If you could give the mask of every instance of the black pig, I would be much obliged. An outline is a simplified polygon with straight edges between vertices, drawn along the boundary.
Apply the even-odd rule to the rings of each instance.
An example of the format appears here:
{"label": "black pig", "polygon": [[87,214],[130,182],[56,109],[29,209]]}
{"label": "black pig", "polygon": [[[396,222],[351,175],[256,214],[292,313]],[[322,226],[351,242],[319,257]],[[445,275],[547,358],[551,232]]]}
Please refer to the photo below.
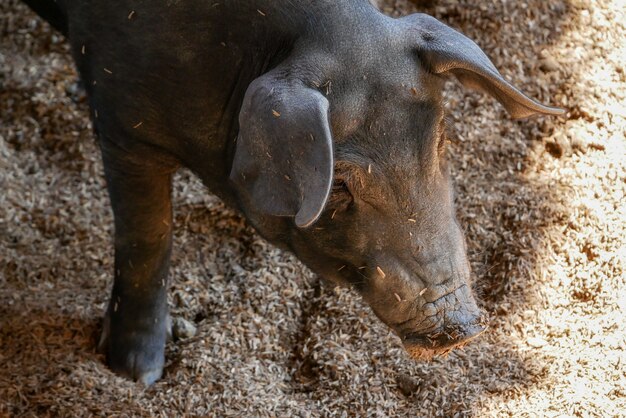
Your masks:
{"label": "black pig", "polygon": [[462,232],[456,220],[444,144],[442,89],[444,75],[454,74],[463,84],[478,87],[495,97],[516,119],[537,114],[561,114],[560,110],[534,102],[504,80],[480,48],[467,37],[423,13],[394,20],[378,12],[367,0],[274,0],[164,1],[26,0],[29,5],[68,37],[80,75],[87,91],[95,129],[98,135],[115,221],[115,259],[114,284],[100,344],[113,371],[150,385],[162,375],[168,321],[166,294],[172,235],[171,181],[173,173],[182,165],[194,171],[213,193],[240,210],[267,240],[291,251],[321,276],[340,284],[355,286],[379,318],[397,333],[414,357],[446,351],[484,331],[484,322],[467,282],[470,274]]}

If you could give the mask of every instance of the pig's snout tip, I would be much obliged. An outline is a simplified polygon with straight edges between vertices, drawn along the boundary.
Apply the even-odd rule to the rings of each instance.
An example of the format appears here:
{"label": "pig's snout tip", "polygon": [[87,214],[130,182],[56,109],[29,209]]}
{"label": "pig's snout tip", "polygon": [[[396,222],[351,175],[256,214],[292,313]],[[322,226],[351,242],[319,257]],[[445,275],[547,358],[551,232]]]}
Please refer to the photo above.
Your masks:
{"label": "pig's snout tip", "polygon": [[[488,327],[486,319],[482,317],[469,323],[458,325],[448,325],[441,329],[425,333],[415,332],[407,333],[403,338],[403,343],[412,356],[421,358],[428,357],[444,352],[447,352],[456,347],[464,345],[474,338],[483,333]],[[430,356],[425,354],[430,352]]]}

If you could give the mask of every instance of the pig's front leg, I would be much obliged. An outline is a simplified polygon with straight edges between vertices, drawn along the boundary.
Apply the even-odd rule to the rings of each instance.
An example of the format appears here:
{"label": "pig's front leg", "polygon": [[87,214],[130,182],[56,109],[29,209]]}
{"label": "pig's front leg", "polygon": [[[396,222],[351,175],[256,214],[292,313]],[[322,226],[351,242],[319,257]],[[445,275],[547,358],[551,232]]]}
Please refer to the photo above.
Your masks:
{"label": "pig's front leg", "polygon": [[114,146],[103,143],[102,147],[106,178],[115,221],[115,259],[114,282],[99,349],[106,355],[110,368],[117,373],[148,385],[161,378],[164,362],[164,350],[169,327],[166,290],[172,238],[171,178],[173,170],[171,166],[153,163],[144,155],[139,159]]}

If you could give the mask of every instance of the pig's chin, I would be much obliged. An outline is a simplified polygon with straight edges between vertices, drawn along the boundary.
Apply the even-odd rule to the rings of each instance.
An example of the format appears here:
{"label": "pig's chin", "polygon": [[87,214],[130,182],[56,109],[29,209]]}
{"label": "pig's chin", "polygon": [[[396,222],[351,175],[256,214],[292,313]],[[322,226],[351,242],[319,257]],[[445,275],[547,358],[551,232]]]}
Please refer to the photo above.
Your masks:
{"label": "pig's chin", "polygon": [[461,344],[457,346],[441,348],[429,348],[417,344],[405,343],[403,345],[405,349],[412,359],[422,361],[429,361],[436,357],[445,357],[452,351],[456,348],[461,348],[466,344]]}
{"label": "pig's chin", "polygon": [[458,335],[452,334],[452,335],[447,332],[432,332],[428,334],[421,334],[415,333],[406,335],[403,339],[403,346],[413,359],[420,360],[430,360],[434,357],[445,356],[455,349],[462,348],[487,329],[485,317],[481,317],[478,321],[467,325],[463,328],[463,338],[458,340]]}
{"label": "pig's chin", "polygon": [[434,357],[445,356],[456,348],[461,348],[467,344],[473,339],[484,332],[488,327],[485,316],[479,316],[475,321],[458,326],[446,326],[445,328],[425,333],[423,332],[410,332],[403,335],[402,340],[405,350],[409,353],[412,358],[420,360],[430,360]]}

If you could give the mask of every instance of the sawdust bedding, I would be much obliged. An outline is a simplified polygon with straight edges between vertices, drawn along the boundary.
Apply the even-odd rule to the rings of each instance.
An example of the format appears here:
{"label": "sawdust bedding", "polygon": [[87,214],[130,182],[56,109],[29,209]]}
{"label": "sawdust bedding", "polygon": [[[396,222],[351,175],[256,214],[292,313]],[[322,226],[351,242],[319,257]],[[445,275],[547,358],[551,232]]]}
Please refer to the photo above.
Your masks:
{"label": "sawdust bedding", "polygon": [[[3,0],[0,9],[0,416],[470,416],[622,416],[626,413],[624,260],[626,249],[626,88],[626,8],[621,0],[545,0],[477,2],[466,0],[438,0],[424,9],[477,40],[503,73],[533,97],[569,109],[566,117],[511,121],[492,99],[449,82],[446,92],[452,125],[450,151],[460,220],[466,229],[469,251],[476,278],[475,288],[492,320],[489,332],[465,348],[428,363],[411,361],[395,336],[379,322],[352,290],[332,288],[307,270],[294,257],[267,244],[238,215],[209,194],[195,177],[183,171],[176,178],[176,231],[170,294],[171,313],[196,325],[197,335],[168,344],[165,377],[147,390],[112,374],[94,349],[109,290],[112,269],[111,214],[84,98],[75,87],[76,75],[65,41],[15,0]],[[415,6],[400,0],[380,2],[384,11],[394,16],[416,10]]]}

